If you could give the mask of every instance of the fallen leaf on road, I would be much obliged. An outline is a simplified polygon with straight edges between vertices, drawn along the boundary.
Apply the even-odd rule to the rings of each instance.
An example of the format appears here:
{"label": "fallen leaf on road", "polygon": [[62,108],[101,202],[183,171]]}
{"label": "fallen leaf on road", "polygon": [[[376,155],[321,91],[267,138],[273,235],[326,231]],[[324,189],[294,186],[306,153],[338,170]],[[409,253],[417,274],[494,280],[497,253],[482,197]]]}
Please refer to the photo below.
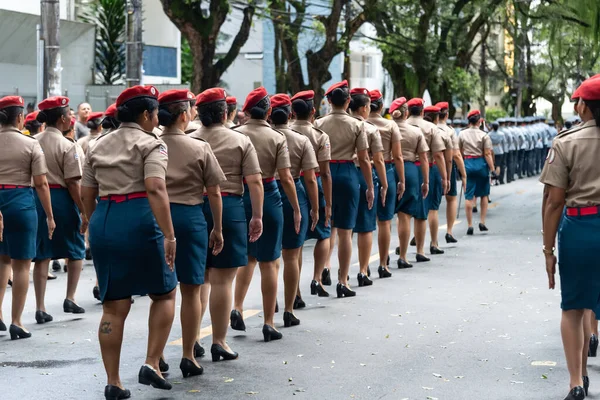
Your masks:
{"label": "fallen leaf on road", "polygon": [[543,379],[548,379],[547,375],[544,374],[540,377]]}
{"label": "fallen leaf on road", "polygon": [[253,391],[249,391],[245,393],[248,395],[254,395],[260,393],[258,392]]}
{"label": "fallen leaf on road", "polygon": [[435,373],[433,373],[433,376],[437,378],[442,378],[442,375]]}
{"label": "fallen leaf on road", "polygon": [[188,393],[197,393],[201,391],[197,389],[191,389],[193,390],[189,390]]}
{"label": "fallen leaf on road", "polygon": [[429,387],[421,387],[425,390],[433,390],[433,388]]}
{"label": "fallen leaf on road", "polygon": [[223,377],[225,383],[229,383],[234,381],[234,379],[232,378],[227,377]]}
{"label": "fallen leaf on road", "polygon": [[458,379],[462,379],[465,377],[463,376],[456,376],[453,378]]}

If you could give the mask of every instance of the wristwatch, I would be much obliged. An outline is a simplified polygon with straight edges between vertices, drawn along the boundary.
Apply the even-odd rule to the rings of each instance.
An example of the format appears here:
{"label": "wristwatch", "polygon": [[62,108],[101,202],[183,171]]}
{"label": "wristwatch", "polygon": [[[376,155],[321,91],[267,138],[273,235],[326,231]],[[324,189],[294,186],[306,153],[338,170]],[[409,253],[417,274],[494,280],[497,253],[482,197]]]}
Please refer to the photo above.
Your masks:
{"label": "wristwatch", "polygon": [[549,255],[554,255],[555,247],[550,248],[552,249],[547,249],[544,245],[542,249],[544,254]]}

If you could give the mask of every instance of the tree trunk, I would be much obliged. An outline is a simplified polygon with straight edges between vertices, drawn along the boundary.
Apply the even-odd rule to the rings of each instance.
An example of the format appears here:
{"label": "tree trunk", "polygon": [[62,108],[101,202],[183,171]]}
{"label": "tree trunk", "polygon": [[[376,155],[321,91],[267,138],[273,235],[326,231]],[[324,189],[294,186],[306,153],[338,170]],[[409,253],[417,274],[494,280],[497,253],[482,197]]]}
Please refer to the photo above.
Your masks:
{"label": "tree trunk", "polygon": [[563,100],[561,99],[555,99],[551,102],[552,104],[551,118],[557,123],[559,122],[562,123],[562,110]]}
{"label": "tree trunk", "polygon": [[61,78],[62,68],[61,64],[59,34],[60,18],[59,1],[41,0],[41,19],[42,37],[44,41],[44,68],[43,91],[44,98],[52,96],[57,96],[62,95]]}

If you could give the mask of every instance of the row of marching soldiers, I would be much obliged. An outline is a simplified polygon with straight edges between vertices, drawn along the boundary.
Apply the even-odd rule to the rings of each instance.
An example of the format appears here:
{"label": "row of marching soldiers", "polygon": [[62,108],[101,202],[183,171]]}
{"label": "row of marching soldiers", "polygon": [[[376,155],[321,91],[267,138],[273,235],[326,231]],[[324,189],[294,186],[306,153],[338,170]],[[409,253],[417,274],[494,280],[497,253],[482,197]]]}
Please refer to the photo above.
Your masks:
{"label": "row of marching soldiers", "polygon": [[[316,239],[311,295],[330,296],[324,287],[332,284],[329,260],[337,237],[339,269],[336,297],[356,296],[349,283],[353,231],[357,233],[360,267],[358,286],[372,286],[369,265],[373,233],[378,226],[379,278],[390,278],[389,253],[393,217],[398,214],[399,268],[411,268],[406,255],[411,234],[410,220],[414,218],[417,262],[430,261],[424,251],[427,220],[431,231],[430,254],[439,254],[437,211],[445,194],[450,215],[446,242],[457,242],[451,231],[457,208],[456,174],[460,173],[466,192],[469,231],[472,235],[472,198],[488,199],[490,171],[494,171],[490,138],[480,129],[481,117],[477,110],[469,112],[469,126],[457,138],[447,125],[448,103],[425,108],[423,99],[395,99],[390,108],[394,121],[381,117],[384,106],[380,91],[357,88],[350,90],[346,81],[331,86],[325,93],[332,109],[328,116],[315,120],[314,91],[269,96],[264,87],[252,91],[242,107],[249,119],[244,125],[230,128],[237,102],[218,87],[195,96],[187,90],[170,90],[161,94],[153,86],[137,86],[124,90],[102,118],[103,133],[86,143],[87,151],[62,135],[70,126],[67,97],[53,97],[40,102],[37,120],[46,124],[45,130],[34,138],[23,135],[23,99],[14,95],[0,100],[0,158],[0,206],[3,234],[0,246],[3,276],[13,268],[13,312],[10,333],[12,339],[31,337],[21,322],[31,260],[47,264],[50,259],[67,258],[70,281],[64,306],[75,307],[74,292],[85,252],[84,233],[88,230],[103,312],[99,328],[99,342],[108,379],[106,399],[129,398],[130,392],[120,383],[119,366],[123,332],[133,295],[150,295],[148,351],[138,382],[168,390],[172,386],[161,374],[170,368],[162,355],[174,320],[176,286],[180,283],[183,352],[180,367],[184,377],[202,374],[203,369],[195,359],[205,353],[197,340],[203,312],[209,304],[213,336],[212,361],[237,359],[238,355],[226,343],[227,328],[244,330],[243,303],[257,262],[260,268],[264,324],[262,331],[265,342],[283,338],[274,323],[279,263],[283,257],[285,292],[284,327],[300,325],[293,310],[305,306],[298,290],[304,240]],[[480,229],[484,232],[486,208],[482,206]]]}

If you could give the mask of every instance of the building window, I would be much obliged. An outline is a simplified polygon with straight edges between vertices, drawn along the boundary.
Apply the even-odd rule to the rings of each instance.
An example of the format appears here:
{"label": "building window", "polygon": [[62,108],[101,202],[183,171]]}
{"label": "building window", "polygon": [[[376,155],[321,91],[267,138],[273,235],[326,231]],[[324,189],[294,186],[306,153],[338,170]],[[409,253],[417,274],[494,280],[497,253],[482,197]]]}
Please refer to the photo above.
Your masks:
{"label": "building window", "polygon": [[362,78],[373,78],[373,57],[371,56],[364,56],[363,54],[362,59]]}
{"label": "building window", "polygon": [[145,45],[143,53],[143,63],[144,75],[177,78],[177,50],[176,48]]}

